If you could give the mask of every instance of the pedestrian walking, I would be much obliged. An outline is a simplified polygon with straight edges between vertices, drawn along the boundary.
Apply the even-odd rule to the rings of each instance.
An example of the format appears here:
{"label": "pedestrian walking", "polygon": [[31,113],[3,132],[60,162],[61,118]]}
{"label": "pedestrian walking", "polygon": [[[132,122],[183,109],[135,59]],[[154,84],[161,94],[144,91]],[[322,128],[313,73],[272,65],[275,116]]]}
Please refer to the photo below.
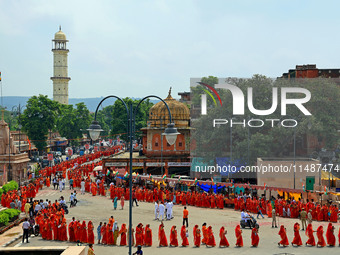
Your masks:
{"label": "pedestrian walking", "polygon": [[97,228],[98,244],[102,243],[101,242],[101,232],[102,222],[100,222],[99,226]]}
{"label": "pedestrian walking", "polygon": [[112,200],[114,209],[115,211],[117,208],[118,197],[117,196]]}
{"label": "pedestrian walking", "polygon": [[276,211],[274,207],[272,210],[272,227],[273,229],[275,224],[275,228],[277,228],[276,213]]}
{"label": "pedestrian walking", "polygon": [[185,225],[186,223],[186,228],[188,228],[188,217],[189,213],[186,206],[185,205],[183,212],[183,221],[182,225]]}
{"label": "pedestrian walking", "polygon": [[300,212],[300,216],[302,228],[302,230],[307,229],[306,221],[307,219],[307,211],[306,213],[305,208],[302,208],[302,211]]}
{"label": "pedestrian walking", "polygon": [[26,242],[29,243],[28,239],[29,233],[30,224],[27,218],[25,218],[25,222],[24,220],[22,227],[23,231],[23,235],[22,242],[23,244],[25,239],[26,239]]}
{"label": "pedestrian walking", "polygon": [[63,186],[63,182],[61,178],[59,180],[59,188],[60,192],[62,192]]}

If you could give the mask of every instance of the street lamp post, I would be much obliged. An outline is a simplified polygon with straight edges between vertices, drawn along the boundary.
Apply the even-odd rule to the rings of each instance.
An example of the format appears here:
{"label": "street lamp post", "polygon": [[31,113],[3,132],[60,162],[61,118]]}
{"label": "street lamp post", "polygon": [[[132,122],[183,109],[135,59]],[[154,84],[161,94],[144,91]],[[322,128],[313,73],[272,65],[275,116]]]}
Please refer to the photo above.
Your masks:
{"label": "street lamp post", "polygon": [[169,118],[170,122],[162,135],[165,135],[167,142],[172,146],[175,142],[178,134],[179,134],[176,128],[174,123],[172,123],[172,118],[171,113],[169,107],[165,101],[159,97],[152,95],[145,97],[141,99],[136,107],[134,113],[132,103],[129,104],[129,108],[126,104],[121,98],[113,95],[110,95],[101,100],[96,109],[95,114],[95,118],[94,120],[88,129],[90,135],[92,140],[96,141],[99,137],[102,130],[101,127],[96,119],[98,110],[103,101],[109,98],[115,98],[121,101],[125,107],[127,113],[128,135],[129,142],[130,146],[129,148],[130,160],[129,166],[130,170],[129,177],[129,253],[127,254],[131,255],[132,253],[132,193],[132,166],[133,146],[132,141],[133,143],[133,138],[134,122],[137,111],[140,104],[146,99],[152,97],[156,98],[160,100],[164,103],[167,108],[169,114]]}
{"label": "street lamp post", "polygon": [[296,127],[294,127],[294,144],[293,148],[294,152],[293,151],[294,157],[294,171],[293,169],[294,173],[294,182],[293,186],[295,190],[296,186],[296,176],[295,178],[296,174]]}

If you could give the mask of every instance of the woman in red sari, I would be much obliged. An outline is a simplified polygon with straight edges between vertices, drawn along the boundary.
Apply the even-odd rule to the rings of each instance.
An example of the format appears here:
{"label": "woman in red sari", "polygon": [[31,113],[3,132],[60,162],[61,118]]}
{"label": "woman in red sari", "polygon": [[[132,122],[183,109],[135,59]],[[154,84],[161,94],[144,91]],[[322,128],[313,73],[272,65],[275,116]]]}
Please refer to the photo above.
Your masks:
{"label": "woman in red sari", "polygon": [[306,235],[308,236],[308,241],[307,239],[306,245],[315,246],[315,239],[313,233],[312,224],[308,224],[306,231]]}
{"label": "woman in red sari", "polygon": [[292,246],[296,245],[297,246],[301,246],[302,244],[302,242],[301,237],[299,233],[300,227],[299,223],[295,223],[294,226],[294,238],[292,242]]}
{"label": "woman in red sari", "polygon": [[187,231],[185,226],[184,224],[181,228],[181,232],[182,244],[183,247],[189,246],[189,243],[187,235]]}
{"label": "woman in red sari", "polygon": [[61,230],[60,229],[61,234],[61,238],[60,236],[61,241],[66,241],[68,240],[67,233],[67,225],[66,220],[67,219],[63,218],[62,223],[60,228]]}
{"label": "woman in red sari", "polygon": [[88,235],[88,243],[90,244],[94,244],[94,235],[93,231],[94,227],[92,221],[89,221],[88,224],[88,229],[87,227]]}
{"label": "woman in red sari", "polygon": [[254,247],[258,247],[259,241],[258,229],[259,228],[255,227],[252,229],[251,238],[251,245]]}
{"label": "woman in red sari", "polygon": [[176,226],[172,226],[170,233],[170,246],[173,247],[178,247],[178,243],[177,234]]}
{"label": "woman in red sari", "polygon": [[286,230],[284,227],[284,225],[281,225],[278,235],[279,234],[281,238],[281,240],[278,244],[279,246],[282,245],[284,247],[289,246],[289,242],[287,237]]}
{"label": "woman in red sari", "polygon": [[82,243],[87,243],[87,229],[85,221],[83,221],[81,227],[81,235],[80,239]]}
{"label": "woman in red sari", "polygon": [[334,225],[333,227],[332,223],[329,223],[327,228],[326,235],[327,244],[330,246],[335,246],[336,242],[335,236],[334,233]]}
{"label": "woman in red sari", "polygon": [[201,232],[197,224],[196,226],[195,224],[194,231],[195,229],[194,234],[194,243],[195,247],[200,247],[201,241]]}
{"label": "woman in red sari", "polygon": [[323,236],[323,226],[319,226],[317,229],[317,239],[318,237],[317,247],[320,247],[318,246],[322,247],[326,246],[326,243]]}
{"label": "woman in red sari", "polygon": [[107,230],[107,226],[106,221],[103,226],[101,228],[101,235],[102,239],[101,243],[105,245],[107,244],[108,239]]}
{"label": "woman in red sari", "polygon": [[135,239],[136,237],[136,242],[135,246],[137,247],[138,245],[143,246],[144,244],[144,240],[143,225],[142,223],[139,223],[136,228]]}
{"label": "woman in red sari", "polygon": [[225,235],[227,234],[227,232],[224,227],[223,225],[220,229],[220,233],[219,234],[220,238],[220,242],[219,247],[229,247],[229,243]]}
{"label": "woman in red sari", "polygon": [[240,225],[237,225],[235,229],[235,233],[237,241],[236,242],[236,246],[239,247],[243,247],[243,244],[242,231],[240,227]]}
{"label": "woman in red sari", "polygon": [[126,246],[127,244],[127,233],[126,235],[127,231],[126,225],[124,222],[124,225],[123,223],[119,232],[120,238],[120,246]]}
{"label": "woman in red sari", "polygon": [[207,230],[208,240],[206,244],[207,247],[215,247],[216,245],[215,239],[213,233],[212,228],[210,225]]}
{"label": "woman in red sari", "polygon": [[145,228],[144,243],[145,246],[152,246],[152,231],[149,224],[147,224]]}
{"label": "woman in red sari", "polygon": [[167,239],[165,234],[164,225],[162,221],[159,227],[158,237],[159,241],[159,246],[162,247],[167,247],[168,245]]}

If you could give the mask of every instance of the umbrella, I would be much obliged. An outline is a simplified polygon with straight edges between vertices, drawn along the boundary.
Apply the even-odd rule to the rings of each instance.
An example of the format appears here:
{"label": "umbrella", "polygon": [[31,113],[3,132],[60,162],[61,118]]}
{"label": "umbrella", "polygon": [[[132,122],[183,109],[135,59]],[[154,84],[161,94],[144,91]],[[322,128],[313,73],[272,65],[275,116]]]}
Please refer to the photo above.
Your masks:
{"label": "umbrella", "polygon": [[95,171],[102,171],[102,166],[97,166],[92,170]]}

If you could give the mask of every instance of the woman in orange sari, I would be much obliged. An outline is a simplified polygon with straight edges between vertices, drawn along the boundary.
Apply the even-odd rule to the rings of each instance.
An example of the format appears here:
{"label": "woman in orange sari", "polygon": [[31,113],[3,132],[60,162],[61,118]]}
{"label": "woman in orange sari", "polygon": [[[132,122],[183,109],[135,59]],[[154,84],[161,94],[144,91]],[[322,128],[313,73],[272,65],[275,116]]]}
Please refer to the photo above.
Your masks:
{"label": "woman in orange sari", "polygon": [[235,229],[235,233],[237,241],[236,242],[236,246],[239,247],[243,247],[243,244],[242,231],[240,227],[240,225],[237,225]]}
{"label": "woman in orange sari", "polygon": [[171,248],[172,246],[174,247],[178,247],[178,243],[177,234],[176,226],[172,226],[170,233],[170,244]]}
{"label": "woman in orange sari", "polygon": [[94,227],[92,221],[89,221],[88,224],[88,229],[87,227],[88,235],[88,243],[90,244],[94,244],[94,233],[93,231]]}
{"label": "woman in orange sari", "polygon": [[181,234],[182,242],[182,246],[185,247],[189,245],[187,234],[187,231],[185,226],[184,224],[181,228]]}
{"label": "woman in orange sari", "polygon": [[206,244],[206,243],[208,240],[207,230],[206,223],[203,223],[202,228],[203,239],[202,240],[202,244]]}
{"label": "woman in orange sari", "polygon": [[336,242],[335,236],[334,233],[334,227],[331,222],[328,225],[326,233],[326,237],[327,243],[329,246],[335,246]]}
{"label": "woman in orange sari", "polygon": [[207,247],[215,247],[216,245],[215,239],[213,233],[212,228],[210,225],[207,230],[208,240],[206,244]]}
{"label": "woman in orange sari", "polygon": [[295,223],[294,226],[294,238],[292,242],[292,246],[296,245],[297,246],[301,246],[302,244],[302,242],[301,237],[299,233],[300,227],[299,223]]}
{"label": "woman in orange sari", "polygon": [[229,243],[225,235],[227,234],[227,232],[224,227],[223,225],[220,229],[220,233],[219,234],[220,238],[220,242],[219,247],[229,247]]}
{"label": "woman in orange sari", "polygon": [[194,243],[195,247],[200,247],[201,241],[201,232],[198,226],[199,225],[195,225],[194,230]]}
{"label": "woman in orange sari", "polygon": [[126,225],[127,224],[123,223],[119,232],[120,238],[120,246],[126,246],[127,244],[127,233],[126,235],[127,231]]}
{"label": "woman in orange sari", "polygon": [[258,247],[259,241],[258,229],[259,228],[255,227],[252,229],[251,238],[251,245],[254,247]]}
{"label": "woman in orange sari", "polygon": [[159,241],[159,246],[162,247],[167,247],[168,245],[167,239],[165,234],[164,225],[162,221],[159,227],[158,237]]}
{"label": "woman in orange sari", "polygon": [[145,228],[145,234],[144,245],[147,246],[152,246],[152,231],[149,224],[147,224]]}
{"label": "woman in orange sari", "polygon": [[314,232],[312,228],[312,224],[308,224],[306,231],[306,235],[308,236],[308,241],[307,239],[306,245],[315,246],[315,239],[313,233]]}
{"label": "woman in orange sari", "polygon": [[284,247],[289,246],[289,242],[287,237],[286,230],[284,227],[284,225],[281,225],[278,235],[279,234],[281,238],[281,240],[278,244],[279,246],[282,245]]}
{"label": "woman in orange sari", "polygon": [[323,226],[319,226],[317,229],[317,239],[318,237],[317,247],[320,247],[318,246],[322,247],[326,246],[326,243],[323,236]]}
{"label": "woman in orange sari", "polygon": [[50,187],[50,180],[48,176],[46,179],[46,186],[49,187]]}
{"label": "woman in orange sari", "polygon": [[92,182],[91,185],[91,192],[93,196],[96,196],[97,190],[97,186],[95,182]]}

